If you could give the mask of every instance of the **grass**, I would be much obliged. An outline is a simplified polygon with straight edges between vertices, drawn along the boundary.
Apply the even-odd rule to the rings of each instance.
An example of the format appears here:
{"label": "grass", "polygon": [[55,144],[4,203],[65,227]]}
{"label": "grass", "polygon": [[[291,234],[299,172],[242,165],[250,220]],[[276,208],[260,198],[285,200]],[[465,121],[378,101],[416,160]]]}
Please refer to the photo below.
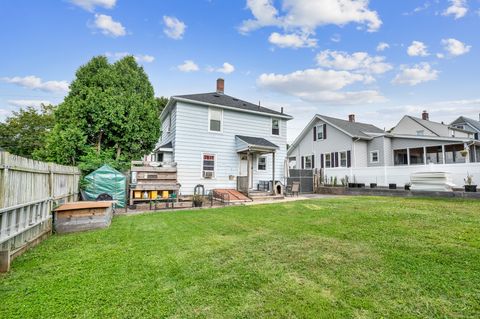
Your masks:
{"label": "grass", "polygon": [[464,200],[410,199],[366,197],[355,197],[303,201],[265,205],[194,211],[185,211],[117,217],[109,229],[61,236],[54,236],[15,260],[10,274],[0,276],[0,318],[92,318],[194,318],[391,318],[395,317],[480,318],[480,202]]}

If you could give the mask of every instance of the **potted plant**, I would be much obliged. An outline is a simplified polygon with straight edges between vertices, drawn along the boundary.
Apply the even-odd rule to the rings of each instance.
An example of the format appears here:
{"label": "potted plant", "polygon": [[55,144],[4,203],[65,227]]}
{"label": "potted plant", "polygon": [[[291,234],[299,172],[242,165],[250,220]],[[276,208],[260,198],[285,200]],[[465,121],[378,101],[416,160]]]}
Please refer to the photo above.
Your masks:
{"label": "potted plant", "polygon": [[411,183],[407,183],[404,185],[404,189],[407,191],[409,191],[411,186]]}
{"label": "potted plant", "polygon": [[473,176],[467,173],[467,177],[464,179],[465,183],[464,188],[465,188],[465,192],[476,192],[477,190],[477,185],[474,185],[473,182]]}
{"label": "potted plant", "polygon": [[462,157],[466,157],[468,154],[468,149],[464,149],[460,151],[460,153]]}
{"label": "potted plant", "polygon": [[203,200],[204,202],[203,196],[199,195],[194,195],[193,198],[193,203],[194,207],[202,207],[203,205]]}

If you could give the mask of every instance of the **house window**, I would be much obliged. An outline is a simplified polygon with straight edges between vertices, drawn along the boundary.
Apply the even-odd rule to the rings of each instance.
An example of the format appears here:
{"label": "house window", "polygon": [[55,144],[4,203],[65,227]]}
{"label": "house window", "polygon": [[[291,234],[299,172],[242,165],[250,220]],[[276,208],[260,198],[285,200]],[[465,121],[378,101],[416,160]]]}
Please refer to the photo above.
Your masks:
{"label": "house window", "polygon": [[327,168],[331,168],[332,166],[332,164],[331,153],[327,153],[326,155],[325,153],[325,167]]}
{"label": "house window", "polygon": [[215,177],[215,164],[216,156],[213,154],[203,154],[202,173],[202,177],[210,179]]}
{"label": "house window", "polygon": [[221,109],[215,108],[209,108],[209,131],[216,132],[221,132],[222,130],[222,118],[223,113]]}
{"label": "house window", "polygon": [[289,157],[288,162],[289,160],[289,168],[291,169],[295,169],[297,165],[296,161],[296,157]]}
{"label": "house window", "polygon": [[419,136],[423,136],[424,134],[424,130],[418,130],[417,132],[416,130],[416,135]]}
{"label": "house window", "polygon": [[305,169],[312,169],[312,156],[310,155],[311,156],[306,156],[305,159]]}
{"label": "house window", "polygon": [[345,152],[339,152],[340,160],[340,167],[347,167],[347,153]]}
{"label": "house window", "polygon": [[378,163],[379,161],[379,152],[377,151],[374,151],[370,152],[370,162],[373,163]]}
{"label": "house window", "polygon": [[408,163],[408,154],[407,149],[401,149],[399,150],[394,150],[394,165],[407,165]]}
{"label": "house window", "polygon": [[272,119],[272,135],[279,135],[280,132],[278,131],[280,130],[279,127],[279,119]]}
{"label": "house window", "polygon": [[170,112],[167,116],[166,121],[165,119],[166,127],[165,129],[168,134],[171,130],[171,116]]}
{"label": "house window", "polygon": [[262,157],[264,156],[258,158],[258,170],[261,171],[265,171],[266,169],[266,157]]}
{"label": "house window", "polygon": [[317,140],[323,140],[324,138],[324,128],[325,124],[321,124],[323,125],[317,125],[316,128]]}

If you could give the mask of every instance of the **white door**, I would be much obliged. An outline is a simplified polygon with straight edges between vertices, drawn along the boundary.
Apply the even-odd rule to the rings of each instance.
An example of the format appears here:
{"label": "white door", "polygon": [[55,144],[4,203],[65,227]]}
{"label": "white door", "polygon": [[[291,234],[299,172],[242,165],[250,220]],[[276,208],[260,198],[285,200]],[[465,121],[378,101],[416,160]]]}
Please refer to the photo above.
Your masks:
{"label": "white door", "polygon": [[[239,176],[247,176],[248,174],[247,169],[248,171],[248,159],[247,155],[240,155],[240,159]],[[250,171],[249,188],[251,188],[253,184],[253,155],[250,155],[250,159],[251,163]]]}

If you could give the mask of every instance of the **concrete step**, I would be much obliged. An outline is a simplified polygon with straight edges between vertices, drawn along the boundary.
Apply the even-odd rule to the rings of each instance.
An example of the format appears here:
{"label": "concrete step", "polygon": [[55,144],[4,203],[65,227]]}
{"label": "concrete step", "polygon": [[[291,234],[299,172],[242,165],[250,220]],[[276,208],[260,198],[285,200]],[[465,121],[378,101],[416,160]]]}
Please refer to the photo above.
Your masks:
{"label": "concrete step", "polygon": [[267,195],[253,195],[253,197],[250,193],[250,198],[254,201],[259,201],[276,200],[280,200],[284,199],[284,196],[282,195],[271,195],[273,194]]}

